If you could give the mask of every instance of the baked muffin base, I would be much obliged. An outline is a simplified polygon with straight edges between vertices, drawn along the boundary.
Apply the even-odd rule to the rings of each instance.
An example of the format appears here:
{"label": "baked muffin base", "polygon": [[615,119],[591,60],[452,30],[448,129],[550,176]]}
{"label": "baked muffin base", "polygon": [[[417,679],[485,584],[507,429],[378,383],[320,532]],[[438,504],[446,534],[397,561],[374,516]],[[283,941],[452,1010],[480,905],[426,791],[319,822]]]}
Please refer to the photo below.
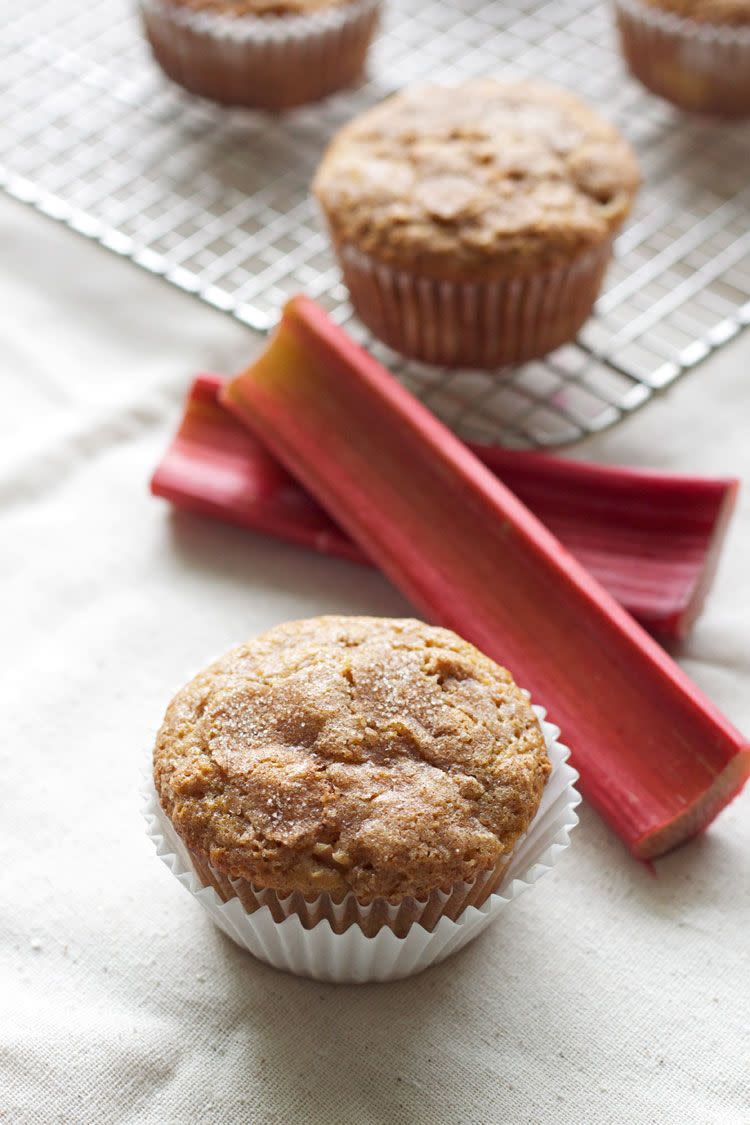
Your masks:
{"label": "baked muffin base", "polygon": [[750,116],[750,27],[720,26],[687,19],[636,0],[614,0],[622,51],[630,72],[651,91],[684,110],[727,117]]}
{"label": "baked muffin base", "polygon": [[353,0],[350,4],[305,15],[278,17],[235,17],[180,7],[157,0],[139,0],[142,22],[155,59],[168,76],[191,92],[223,104],[275,110],[286,109],[320,99],[357,81],[363,71],[368,48],[377,26],[380,0]]}
{"label": "baked muffin base", "polygon": [[420,361],[441,366],[489,369],[518,364],[543,356],[573,338],[593,310],[611,254],[611,239],[576,257],[570,264],[531,275],[473,282],[429,279],[379,262],[348,243],[335,248],[353,306],[361,320],[378,337],[397,352]]}

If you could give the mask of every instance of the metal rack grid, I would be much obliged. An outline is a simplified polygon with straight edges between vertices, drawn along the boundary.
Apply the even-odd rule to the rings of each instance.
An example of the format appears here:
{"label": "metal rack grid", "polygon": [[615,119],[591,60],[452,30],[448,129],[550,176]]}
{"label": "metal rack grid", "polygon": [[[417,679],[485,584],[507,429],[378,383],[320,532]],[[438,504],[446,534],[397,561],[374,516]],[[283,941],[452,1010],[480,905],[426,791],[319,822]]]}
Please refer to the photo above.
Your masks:
{"label": "metal rack grid", "polygon": [[307,190],[325,142],[344,120],[406,83],[492,73],[512,77],[540,76],[575,89],[619,124],[639,152],[646,180],[633,218],[617,242],[617,255],[596,310],[576,341],[538,362],[499,374],[441,370],[404,362],[371,339],[369,345],[432,408],[465,436],[517,446],[558,446],[602,429],[637,408],[750,322],[750,132],[746,126],[686,119],[627,79],[617,56],[608,4],[588,0],[391,0],[365,85],[280,118],[219,108],[186,95],[165,80],[147,55],[135,13],[127,0],[81,5],[72,0],[40,0],[27,6],[0,0],[0,49],[4,118],[0,131],[0,187],[261,332],[270,330],[287,295],[304,289],[364,340],[367,335],[354,319]]}

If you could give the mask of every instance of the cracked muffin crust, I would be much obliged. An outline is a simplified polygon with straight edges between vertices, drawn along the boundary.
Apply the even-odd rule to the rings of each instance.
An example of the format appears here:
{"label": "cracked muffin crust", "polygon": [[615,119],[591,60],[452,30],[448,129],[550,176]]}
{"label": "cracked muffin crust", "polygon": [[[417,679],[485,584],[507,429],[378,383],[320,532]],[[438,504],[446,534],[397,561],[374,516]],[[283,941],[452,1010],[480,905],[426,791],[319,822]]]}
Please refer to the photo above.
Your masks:
{"label": "cracked muffin crust", "polygon": [[451,632],[413,620],[325,617],[283,624],[231,651],[188,683],[172,700],[156,741],[153,776],[162,807],[193,854],[223,874],[281,894],[330,895],[337,900],[351,890],[358,900],[419,898],[503,866],[537,810],[550,766],[541,729],[526,695],[513,682],[509,673]]}
{"label": "cracked muffin crust", "polygon": [[628,214],[640,178],[635,156],[617,130],[571,93],[542,83],[506,83],[482,78],[453,87],[428,86],[406,90],[354,119],[335,136],[316,175],[313,188],[324,210],[335,244],[352,246],[380,262],[401,266],[427,277],[461,281],[513,276],[568,262],[588,248],[607,242]]}

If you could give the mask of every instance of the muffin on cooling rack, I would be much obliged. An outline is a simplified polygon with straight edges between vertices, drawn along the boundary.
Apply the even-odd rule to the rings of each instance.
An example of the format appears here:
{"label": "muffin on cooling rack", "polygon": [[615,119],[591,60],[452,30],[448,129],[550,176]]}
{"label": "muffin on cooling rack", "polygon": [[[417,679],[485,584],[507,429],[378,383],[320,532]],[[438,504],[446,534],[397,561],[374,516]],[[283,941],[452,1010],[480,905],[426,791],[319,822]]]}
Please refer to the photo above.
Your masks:
{"label": "muffin on cooling rack", "polygon": [[474,80],[455,87],[426,87],[407,90],[353,120],[336,135],[318,170],[313,187],[325,215],[353,305],[366,325],[395,350],[423,361],[445,365],[489,368],[539,357],[572,338],[592,310],[611,253],[612,238],[629,211],[640,179],[635,156],[619,132],[569,92],[542,84]]}
{"label": "muffin on cooling rack", "polygon": [[649,90],[685,110],[734,117],[750,115],[750,0],[615,0],[617,19],[623,53],[630,70]]}
{"label": "muffin on cooling rack", "polygon": [[225,104],[279,110],[318,100],[358,80],[378,21],[380,0],[139,0],[144,27],[155,57],[168,76],[192,92]]}
{"label": "muffin on cooling rack", "polygon": [[225,901],[238,898],[247,913],[267,906],[278,924],[295,914],[309,930],[325,919],[337,935],[356,925],[369,937],[386,927],[401,938],[417,923],[429,932],[441,917],[457,918],[469,905],[480,906],[497,887],[516,843],[535,817],[550,769],[543,729],[528,699],[505,670],[451,632],[413,620],[325,617],[284,624],[234,649],[192,680],[172,700],[157,738],[153,759],[154,781],[161,808],[186,847],[195,873]]}

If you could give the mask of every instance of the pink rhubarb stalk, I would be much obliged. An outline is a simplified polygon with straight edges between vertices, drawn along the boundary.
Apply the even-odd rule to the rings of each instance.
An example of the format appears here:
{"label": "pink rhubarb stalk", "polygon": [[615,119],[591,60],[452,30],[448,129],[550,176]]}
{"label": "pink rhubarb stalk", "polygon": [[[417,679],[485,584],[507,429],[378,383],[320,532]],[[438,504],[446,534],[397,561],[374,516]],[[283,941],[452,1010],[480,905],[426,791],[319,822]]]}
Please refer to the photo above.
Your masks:
{"label": "pink rhubarb stalk", "polygon": [[[684,638],[701,609],[712,580],[737,492],[737,480],[689,477],[576,462],[560,458],[469,443],[469,448],[532,510],[596,579],[649,630],[664,637]],[[219,375],[202,374],[193,381],[180,427],[151,480],[152,491],[180,507],[273,535],[326,553],[366,563],[367,556],[262,446],[217,400],[225,380]]]}
{"label": "pink rhubarb stalk", "polygon": [[486,466],[382,367],[358,347],[309,300],[298,297],[287,306],[280,327],[257,362],[225,388],[221,399],[272,451],[425,616],[454,629],[510,669],[535,700],[545,704],[571,748],[584,793],[637,856],[647,859],[661,854],[703,829],[739,790],[750,772],[748,743],[661,648]]}

